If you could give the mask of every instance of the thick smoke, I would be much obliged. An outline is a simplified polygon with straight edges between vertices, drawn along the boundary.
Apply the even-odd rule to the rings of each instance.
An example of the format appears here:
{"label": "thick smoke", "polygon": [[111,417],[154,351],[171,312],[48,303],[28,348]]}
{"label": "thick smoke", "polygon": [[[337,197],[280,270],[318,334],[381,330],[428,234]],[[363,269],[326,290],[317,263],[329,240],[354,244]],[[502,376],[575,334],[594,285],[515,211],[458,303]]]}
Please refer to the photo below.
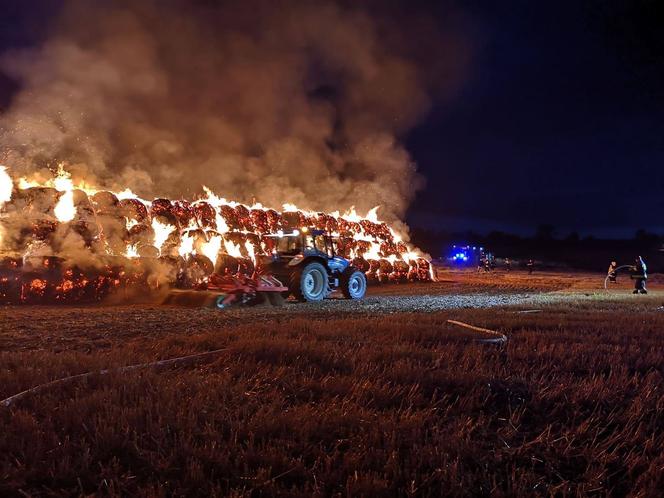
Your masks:
{"label": "thick smoke", "polygon": [[[47,41],[38,48],[4,55],[0,69],[19,82],[21,89],[0,119],[1,160],[16,174],[31,174],[65,160],[76,178],[86,178],[109,188],[122,189],[128,186],[143,195],[193,196],[203,183],[229,199],[280,206],[284,201],[315,210],[342,210],[354,205],[362,212],[379,204],[386,219],[401,217],[422,181],[400,140],[430,107],[433,89],[448,95],[459,81],[464,49],[456,36],[426,38],[439,44],[432,50],[420,47],[413,58],[411,34],[373,8],[324,2],[121,0],[111,6],[92,1],[68,3]],[[430,67],[443,67],[447,79],[442,86],[430,73]],[[436,60],[426,58],[433,50]]]}

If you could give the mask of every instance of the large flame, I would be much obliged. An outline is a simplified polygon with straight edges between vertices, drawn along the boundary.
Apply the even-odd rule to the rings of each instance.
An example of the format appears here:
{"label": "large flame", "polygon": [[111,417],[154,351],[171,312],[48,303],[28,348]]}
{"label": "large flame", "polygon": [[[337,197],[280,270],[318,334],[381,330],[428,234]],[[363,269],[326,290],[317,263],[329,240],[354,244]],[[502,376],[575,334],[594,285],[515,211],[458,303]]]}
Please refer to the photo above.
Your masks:
{"label": "large flame", "polygon": [[[11,178],[7,172],[6,167],[0,165],[0,210],[5,203],[10,201],[12,196],[13,186],[13,182]],[[4,227],[0,224],[0,248],[2,247],[4,235]]]}
{"label": "large flame", "polygon": [[139,256],[138,249],[136,245],[137,244],[128,244],[127,247],[126,255],[127,257],[132,259],[140,257]]}
{"label": "large flame", "polygon": [[74,186],[70,174],[65,170],[63,165],[61,163],[58,168],[57,176],[53,179],[53,185],[56,190],[63,192],[58,201],[54,209],[54,213],[59,222],[68,222],[74,219],[76,212],[74,204],[73,190]]}
{"label": "large flame", "polygon": [[54,209],[54,213],[59,222],[68,222],[74,219],[76,212],[73,200],[73,190],[66,190],[61,196],[59,200]]}
{"label": "large flame", "polygon": [[224,240],[224,246],[226,251],[228,255],[235,257],[240,258],[242,257],[241,246],[238,244],[236,244],[229,240]]}
{"label": "large flame", "polygon": [[246,241],[245,242],[245,247],[249,256],[250,259],[255,263],[256,263],[255,250],[253,244],[248,240]]}
{"label": "large flame", "polygon": [[215,208],[215,220],[217,227],[217,232],[223,234],[228,232],[229,228],[226,222],[220,214],[219,208],[223,205],[231,205],[226,199],[219,197],[210,190],[207,186],[203,186],[203,190],[206,192],[207,197],[202,200],[208,203]]}
{"label": "large flame", "polygon": [[152,218],[152,227],[154,231],[154,245],[161,253],[162,247],[164,243],[168,238],[170,234],[176,230],[176,227],[172,225],[160,222],[157,218]]}
{"label": "large flame", "polygon": [[212,261],[213,265],[216,266],[218,258],[222,243],[222,236],[218,235],[211,236],[209,241],[206,242],[201,245],[201,253],[205,256]]}
{"label": "large flame", "polygon": [[[140,199],[139,197],[128,188],[120,192],[116,193],[115,192],[116,197],[120,200],[131,199]],[[147,201],[142,201],[145,202]]]}
{"label": "large flame", "polygon": [[180,244],[178,251],[179,255],[184,258],[194,252],[194,239],[190,233],[185,233],[181,239]]}

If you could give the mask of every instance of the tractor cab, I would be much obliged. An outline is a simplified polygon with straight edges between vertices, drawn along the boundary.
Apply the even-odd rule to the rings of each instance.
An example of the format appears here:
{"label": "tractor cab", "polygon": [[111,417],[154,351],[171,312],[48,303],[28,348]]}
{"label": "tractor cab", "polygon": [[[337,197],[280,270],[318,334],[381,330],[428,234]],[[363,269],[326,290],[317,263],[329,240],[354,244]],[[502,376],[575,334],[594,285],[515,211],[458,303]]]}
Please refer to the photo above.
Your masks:
{"label": "tractor cab", "polygon": [[281,232],[274,236],[276,238],[275,251],[282,257],[293,257],[298,255],[328,257],[334,257],[334,248],[333,243],[329,235],[323,230],[304,228],[300,230],[294,230],[291,232]]}

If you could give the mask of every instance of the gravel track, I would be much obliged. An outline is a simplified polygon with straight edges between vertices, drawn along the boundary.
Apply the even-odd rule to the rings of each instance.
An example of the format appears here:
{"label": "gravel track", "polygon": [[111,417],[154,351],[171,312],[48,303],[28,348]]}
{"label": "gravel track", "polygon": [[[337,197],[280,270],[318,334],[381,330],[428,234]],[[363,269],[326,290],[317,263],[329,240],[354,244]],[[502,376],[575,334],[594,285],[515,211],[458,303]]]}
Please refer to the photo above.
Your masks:
{"label": "gravel track", "polygon": [[539,275],[535,278],[519,275],[498,276],[490,279],[472,274],[455,274],[453,279],[438,283],[394,285],[370,288],[369,296],[359,302],[333,298],[317,303],[298,303],[289,301],[280,307],[261,306],[237,308],[221,311],[210,308],[152,304],[92,305],[86,306],[0,306],[0,351],[47,349],[52,351],[87,348],[110,348],[122,341],[147,341],[168,336],[191,335],[214,331],[222,332],[240,325],[263,322],[280,322],[300,319],[329,321],[351,318],[368,318],[398,313],[426,314],[461,309],[519,307],[530,307],[572,300],[592,299],[592,294],[570,288],[571,276],[546,277]]}

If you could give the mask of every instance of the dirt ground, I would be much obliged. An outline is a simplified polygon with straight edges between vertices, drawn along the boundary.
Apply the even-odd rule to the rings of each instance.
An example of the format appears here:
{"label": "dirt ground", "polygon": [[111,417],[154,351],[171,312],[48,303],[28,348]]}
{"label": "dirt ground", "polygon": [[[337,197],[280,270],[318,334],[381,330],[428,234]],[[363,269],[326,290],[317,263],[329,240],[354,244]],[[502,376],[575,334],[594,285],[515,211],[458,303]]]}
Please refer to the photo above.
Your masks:
{"label": "dirt ground", "polygon": [[[661,422],[664,412],[664,283],[658,274],[649,279],[650,294],[632,296],[629,278],[605,290],[604,275],[583,273],[485,273],[439,270],[437,283],[374,286],[360,303],[334,299],[312,304],[288,302],[282,307],[257,307],[226,310],[147,303],[56,307],[28,306],[0,307],[0,398],[67,376],[222,349],[221,353],[205,362],[158,369],[138,369],[55,386],[0,409],[0,494],[4,496],[138,495],[143,496],[319,496],[616,495],[651,496],[664,485]],[[488,335],[449,324],[449,318],[504,333],[509,341],[503,346],[478,342]]]}

